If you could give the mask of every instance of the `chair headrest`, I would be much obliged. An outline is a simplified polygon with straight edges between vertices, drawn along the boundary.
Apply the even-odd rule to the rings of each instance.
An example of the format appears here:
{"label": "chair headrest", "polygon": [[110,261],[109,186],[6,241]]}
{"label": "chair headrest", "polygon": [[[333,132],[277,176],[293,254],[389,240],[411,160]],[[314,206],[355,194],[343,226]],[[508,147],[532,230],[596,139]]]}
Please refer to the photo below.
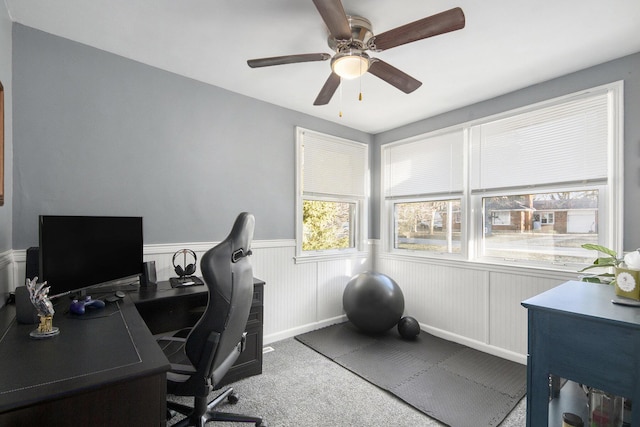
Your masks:
{"label": "chair headrest", "polygon": [[237,217],[231,231],[225,240],[230,242],[232,250],[232,257],[231,261],[234,263],[247,256],[251,255],[251,244],[253,237],[255,225],[255,217],[250,213],[246,212],[242,212]]}

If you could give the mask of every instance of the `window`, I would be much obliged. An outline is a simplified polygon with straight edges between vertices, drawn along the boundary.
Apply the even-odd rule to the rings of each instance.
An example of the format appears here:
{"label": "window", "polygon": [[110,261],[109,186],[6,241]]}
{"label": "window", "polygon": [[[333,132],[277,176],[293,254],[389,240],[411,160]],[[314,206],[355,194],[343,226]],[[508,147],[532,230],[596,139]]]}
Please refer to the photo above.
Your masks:
{"label": "window", "polygon": [[[598,244],[598,232],[599,190],[594,190],[582,191],[543,193],[487,197],[483,197],[483,208],[485,219],[483,238],[482,256],[513,260],[567,264],[582,263],[593,258],[594,254],[584,250],[581,245],[587,243]],[[510,222],[494,220],[498,215],[508,218]],[[553,212],[539,209],[554,209]]]}
{"label": "window", "polygon": [[503,210],[496,209],[492,209],[488,216],[492,225],[499,226],[505,226],[511,224],[511,212]]}
{"label": "window", "polygon": [[362,249],[366,219],[366,191],[368,184],[368,145],[361,143],[347,140],[297,127],[297,226],[298,256],[327,255],[358,251]]}
{"label": "window", "polygon": [[592,261],[594,254],[580,247],[586,243],[596,243],[620,251],[622,230],[622,126],[622,81],[409,139],[382,146],[383,223],[388,224],[382,235],[384,251],[400,254],[440,257],[456,256],[462,259],[522,265],[560,265],[572,270]]}
{"label": "window", "polygon": [[461,253],[460,238],[460,200],[435,200],[437,201],[403,202],[394,203],[394,248],[418,251],[426,251],[440,253]]}
{"label": "window", "polygon": [[584,92],[559,101],[554,101],[494,120],[470,127],[470,193],[473,206],[480,205],[485,217],[483,231],[476,254],[478,258],[506,262],[545,264],[551,263],[570,266],[592,262],[593,254],[580,247],[585,243],[595,243],[614,248],[618,236],[611,221],[620,205],[621,199],[616,199],[615,183],[622,177],[615,177],[618,159],[612,154],[622,150],[615,137],[615,87],[607,87]]}
{"label": "window", "polygon": [[534,226],[536,220],[540,222],[540,224],[554,224],[554,213],[552,212],[541,212],[538,214],[534,215]]}
{"label": "window", "polygon": [[385,208],[389,217],[394,219],[388,234],[389,250],[401,253],[424,254],[457,255],[462,253],[461,237],[464,223],[463,198],[463,164],[464,136],[462,130],[453,130],[394,144],[383,147],[383,173]]}
{"label": "window", "polygon": [[303,228],[302,251],[311,251],[355,248],[355,230],[352,224],[354,223],[356,215],[356,203],[319,200],[303,199]]}

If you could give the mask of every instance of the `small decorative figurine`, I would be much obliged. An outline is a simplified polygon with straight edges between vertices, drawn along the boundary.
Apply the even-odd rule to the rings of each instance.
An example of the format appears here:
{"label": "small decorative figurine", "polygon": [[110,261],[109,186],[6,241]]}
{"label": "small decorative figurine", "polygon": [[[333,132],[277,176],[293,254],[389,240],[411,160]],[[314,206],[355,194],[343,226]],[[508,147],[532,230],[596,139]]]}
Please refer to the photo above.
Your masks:
{"label": "small decorative figurine", "polygon": [[48,297],[49,287],[46,282],[38,284],[36,276],[33,280],[27,279],[26,282],[26,286],[30,294],[30,299],[37,311],[40,322],[38,328],[32,331],[29,335],[33,338],[39,339],[52,337],[60,333],[59,328],[52,325],[52,319],[55,312],[53,305]]}

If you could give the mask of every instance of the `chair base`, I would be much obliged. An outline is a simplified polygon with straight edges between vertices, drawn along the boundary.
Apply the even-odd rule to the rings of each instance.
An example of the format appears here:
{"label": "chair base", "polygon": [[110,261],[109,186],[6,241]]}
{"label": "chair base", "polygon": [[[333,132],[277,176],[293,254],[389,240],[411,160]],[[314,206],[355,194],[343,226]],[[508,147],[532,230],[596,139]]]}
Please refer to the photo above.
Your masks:
{"label": "chair base", "polygon": [[253,423],[257,427],[268,427],[261,417],[251,416],[233,413],[215,411],[215,408],[226,399],[231,403],[237,403],[237,396],[233,392],[233,388],[229,387],[222,393],[209,403],[206,402],[206,398],[196,397],[194,400],[194,408],[174,402],[168,401],[167,404],[168,411],[174,411],[182,414],[187,417],[176,424],[172,427],[184,427],[189,426],[204,427],[207,422],[211,421],[242,422]]}

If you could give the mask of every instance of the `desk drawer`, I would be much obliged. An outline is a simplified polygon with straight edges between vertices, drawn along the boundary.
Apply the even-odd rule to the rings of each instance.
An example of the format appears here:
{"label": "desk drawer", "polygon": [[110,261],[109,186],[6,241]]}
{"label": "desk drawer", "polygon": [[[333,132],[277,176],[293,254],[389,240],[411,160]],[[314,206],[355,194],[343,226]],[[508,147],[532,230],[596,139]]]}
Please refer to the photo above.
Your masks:
{"label": "desk drawer", "polygon": [[254,291],[253,296],[252,307],[263,306],[264,297],[263,293],[264,289],[262,285],[254,285]]}
{"label": "desk drawer", "polygon": [[247,327],[251,327],[253,325],[257,324],[262,325],[263,321],[263,311],[262,307],[253,307],[250,312],[249,315],[247,323]]}

